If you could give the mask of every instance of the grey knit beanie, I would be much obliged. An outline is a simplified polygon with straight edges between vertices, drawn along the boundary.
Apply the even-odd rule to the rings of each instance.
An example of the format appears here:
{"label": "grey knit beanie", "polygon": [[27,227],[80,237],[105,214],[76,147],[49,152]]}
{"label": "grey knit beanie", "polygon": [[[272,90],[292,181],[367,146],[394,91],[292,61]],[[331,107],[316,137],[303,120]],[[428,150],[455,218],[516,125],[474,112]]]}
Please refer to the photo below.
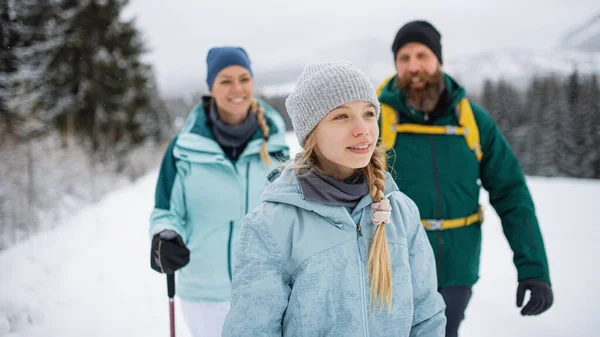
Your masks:
{"label": "grey knit beanie", "polygon": [[308,135],[324,116],[337,107],[352,101],[361,100],[373,103],[379,118],[380,106],[375,89],[367,76],[359,69],[351,63],[343,61],[310,64],[306,65],[298,80],[295,88],[286,100],[285,104],[300,146],[304,146],[305,139]]}

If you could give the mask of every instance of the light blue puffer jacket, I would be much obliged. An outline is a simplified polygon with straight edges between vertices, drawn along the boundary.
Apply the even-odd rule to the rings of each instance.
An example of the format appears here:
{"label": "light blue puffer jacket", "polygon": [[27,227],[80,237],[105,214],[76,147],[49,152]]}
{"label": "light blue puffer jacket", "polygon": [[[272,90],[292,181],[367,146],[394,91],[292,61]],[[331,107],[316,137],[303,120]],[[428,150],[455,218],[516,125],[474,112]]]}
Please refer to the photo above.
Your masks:
{"label": "light blue puffer jacket", "polygon": [[[185,300],[202,302],[229,301],[231,292],[231,278],[242,218],[248,211],[257,206],[267,181],[267,176],[274,167],[265,167],[260,158],[259,151],[263,141],[260,129],[248,144],[235,163],[228,159],[218,143],[213,140],[212,130],[206,125],[207,117],[201,103],[191,113],[183,129],[171,143],[165,154],[157,183],[155,207],[151,215],[149,233],[151,237],[163,230],[173,230],[181,236],[190,251],[190,262],[177,273],[177,295]],[[285,141],[285,129],[282,117],[268,105],[261,103],[265,110],[265,116],[270,127],[268,150],[276,164],[276,158],[288,156],[288,148]]]}
{"label": "light blue puffer jacket", "polygon": [[[264,190],[263,203],[245,217],[241,237],[233,280],[231,308],[224,325],[223,336],[346,336],[443,337],[445,333],[444,303],[436,288],[435,260],[424,230],[421,225],[418,210],[414,202],[400,192],[390,175],[386,173],[385,192],[393,207],[391,222],[386,228],[393,278],[393,303],[390,311],[372,308],[367,265],[368,250],[376,227],[372,223],[371,196],[367,195],[361,199],[351,214],[343,206],[329,206],[304,199],[300,188],[292,171],[285,171]],[[356,223],[360,224],[362,237],[359,233]]]}

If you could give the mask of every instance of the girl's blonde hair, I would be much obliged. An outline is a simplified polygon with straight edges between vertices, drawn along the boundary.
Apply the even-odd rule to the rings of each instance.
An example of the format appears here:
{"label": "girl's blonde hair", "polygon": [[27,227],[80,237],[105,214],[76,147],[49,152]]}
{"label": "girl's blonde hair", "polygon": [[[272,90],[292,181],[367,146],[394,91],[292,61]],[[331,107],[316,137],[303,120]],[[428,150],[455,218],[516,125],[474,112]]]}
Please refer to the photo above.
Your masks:
{"label": "girl's blonde hair", "polygon": [[[389,311],[392,305],[392,275],[385,227],[385,223],[376,224],[375,233],[369,250],[368,267],[370,278],[370,291],[372,299],[377,299],[380,305],[385,305]],[[374,152],[370,162],[363,170],[374,202],[381,202],[385,197],[385,178],[383,171],[385,168],[385,151],[378,147]]]}
{"label": "girl's blonde hair", "polygon": [[[392,305],[392,275],[386,233],[384,223],[377,224],[377,227],[369,250],[368,265],[371,298],[376,300],[377,304],[385,305],[389,311]],[[370,192],[372,198],[375,203],[382,201],[385,197],[385,177],[383,171],[385,169],[386,161],[385,151],[382,148],[376,147],[368,165],[363,170]],[[314,130],[306,138],[303,151],[299,152],[293,161],[284,168],[287,169],[294,169],[297,174],[306,174],[311,171],[317,169],[314,149],[316,145],[316,138]]]}
{"label": "girl's blonde hair", "polygon": [[257,100],[253,99],[251,106],[251,111],[256,113],[257,121],[261,129],[263,136],[263,142],[260,149],[260,156],[263,163],[266,167],[272,167],[272,161],[268,151],[267,143],[268,143],[270,129],[267,123],[265,116],[265,112],[263,107],[259,105]]}

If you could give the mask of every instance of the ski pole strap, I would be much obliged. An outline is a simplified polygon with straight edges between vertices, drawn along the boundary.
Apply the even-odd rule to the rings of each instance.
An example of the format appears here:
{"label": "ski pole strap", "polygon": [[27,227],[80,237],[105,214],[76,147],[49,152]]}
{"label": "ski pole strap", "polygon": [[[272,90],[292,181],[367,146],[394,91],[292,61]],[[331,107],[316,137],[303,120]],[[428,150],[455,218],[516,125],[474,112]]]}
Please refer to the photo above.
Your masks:
{"label": "ski pole strap", "polygon": [[167,284],[168,296],[169,298],[173,298],[175,294],[175,280],[174,274],[167,274]]}
{"label": "ski pole strap", "polygon": [[477,212],[466,217],[453,219],[422,219],[421,221],[425,229],[431,231],[438,231],[443,230],[463,227],[471,225],[477,223],[483,223],[483,212],[480,206]]}

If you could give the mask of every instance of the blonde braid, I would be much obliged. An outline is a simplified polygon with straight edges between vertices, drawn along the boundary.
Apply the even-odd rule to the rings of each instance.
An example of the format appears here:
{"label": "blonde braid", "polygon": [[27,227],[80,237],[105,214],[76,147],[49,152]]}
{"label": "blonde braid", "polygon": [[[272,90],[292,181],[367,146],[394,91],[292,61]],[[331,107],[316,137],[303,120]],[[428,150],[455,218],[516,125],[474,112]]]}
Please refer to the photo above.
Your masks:
{"label": "blonde braid", "polygon": [[272,167],[272,161],[268,151],[267,143],[268,143],[270,129],[269,128],[265,116],[264,108],[259,105],[256,99],[253,99],[251,107],[251,111],[256,112],[257,121],[260,127],[263,134],[263,138],[264,140],[261,146],[260,151],[260,156],[263,163],[266,167]]}
{"label": "blonde braid", "polygon": [[[370,281],[370,286],[371,300],[376,299],[379,304],[384,305],[390,310],[392,305],[392,274],[385,228],[385,222],[380,222],[377,226],[369,251],[368,266]],[[385,196],[384,192],[385,188],[384,182],[385,178],[383,171],[385,164],[385,154],[384,150],[380,148],[376,148],[369,164],[364,169],[364,173],[370,188],[370,192],[375,204],[384,200]]]}

